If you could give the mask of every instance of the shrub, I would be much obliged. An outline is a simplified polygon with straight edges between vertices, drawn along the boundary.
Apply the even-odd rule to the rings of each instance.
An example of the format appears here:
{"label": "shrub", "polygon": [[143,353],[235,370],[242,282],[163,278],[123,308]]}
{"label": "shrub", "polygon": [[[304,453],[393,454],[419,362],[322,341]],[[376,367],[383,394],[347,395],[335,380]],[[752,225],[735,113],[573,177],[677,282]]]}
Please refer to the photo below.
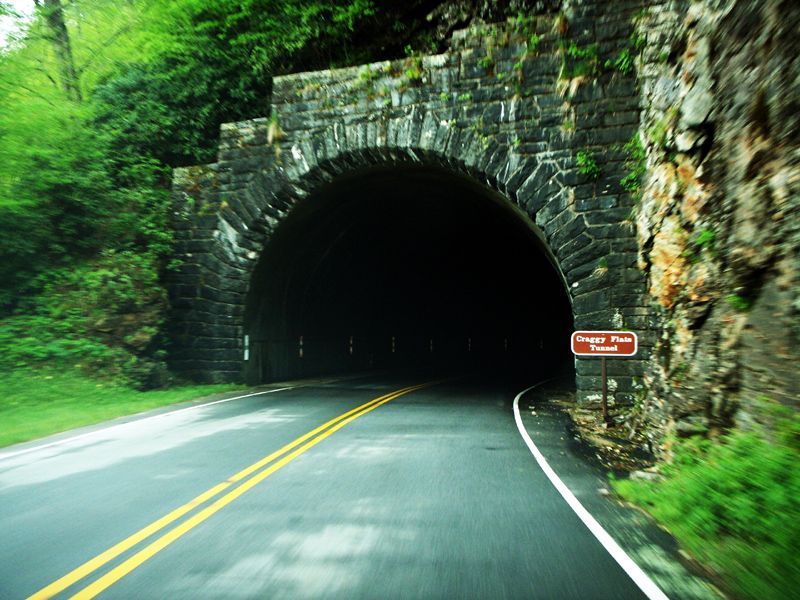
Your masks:
{"label": "shrub", "polygon": [[657,482],[627,480],[614,482],[615,489],[625,498],[646,507],[654,517],[667,526],[688,550],[720,572],[739,594],[760,600],[781,599],[794,596],[800,577],[800,565],[796,558],[800,550],[800,470],[797,465],[800,454],[800,415],[780,411],[772,433],[762,428],[747,432],[738,430],[731,432],[716,443],[704,439],[681,442],[677,447],[674,462],[664,468],[665,480]]}

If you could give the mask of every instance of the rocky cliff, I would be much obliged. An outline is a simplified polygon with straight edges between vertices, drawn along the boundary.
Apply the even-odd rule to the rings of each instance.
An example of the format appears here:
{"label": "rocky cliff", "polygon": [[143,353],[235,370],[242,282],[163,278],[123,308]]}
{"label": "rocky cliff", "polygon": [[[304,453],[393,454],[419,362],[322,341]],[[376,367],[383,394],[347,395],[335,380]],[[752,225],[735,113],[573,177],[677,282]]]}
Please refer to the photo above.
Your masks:
{"label": "rocky cliff", "polygon": [[640,410],[656,453],[670,450],[663,434],[714,434],[724,428],[769,420],[770,406],[780,403],[797,409],[800,392],[800,164],[800,4],[792,0],[705,0],[697,2],[652,2],[636,17],[638,36],[646,41],[638,65],[642,107],[639,142],[630,145],[632,171],[645,168],[635,215],[640,250],[638,266],[646,272],[660,330],[644,383]]}

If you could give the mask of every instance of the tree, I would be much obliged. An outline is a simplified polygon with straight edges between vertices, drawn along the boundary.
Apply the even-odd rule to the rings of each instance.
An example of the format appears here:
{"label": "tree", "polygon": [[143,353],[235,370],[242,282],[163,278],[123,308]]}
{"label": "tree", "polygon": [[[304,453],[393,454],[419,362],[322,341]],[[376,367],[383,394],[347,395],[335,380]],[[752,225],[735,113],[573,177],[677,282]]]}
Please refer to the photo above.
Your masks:
{"label": "tree", "polygon": [[42,13],[50,33],[50,37],[59,66],[61,85],[68,98],[79,103],[82,99],[77,72],[75,66],[69,33],[66,26],[63,9],[60,0],[33,0],[36,6]]}

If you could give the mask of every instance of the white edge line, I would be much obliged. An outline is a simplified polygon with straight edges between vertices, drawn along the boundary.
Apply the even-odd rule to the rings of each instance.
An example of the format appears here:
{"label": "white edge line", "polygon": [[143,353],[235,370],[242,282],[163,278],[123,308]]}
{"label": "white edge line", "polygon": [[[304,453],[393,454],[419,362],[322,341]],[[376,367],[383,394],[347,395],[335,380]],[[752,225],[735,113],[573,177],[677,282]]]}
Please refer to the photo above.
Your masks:
{"label": "white edge line", "polygon": [[46,449],[51,447],[65,444],[110,431],[115,429],[140,423],[144,421],[161,418],[209,406],[241,399],[254,396],[268,394],[292,389],[299,386],[290,386],[281,388],[252,393],[190,406],[132,420],[102,428],[93,430],[85,433],[17,451],[14,452],[4,453],[0,450],[0,462],[6,459],[36,451]]}
{"label": "white edge line", "polygon": [[633,581],[650,600],[670,600],[664,593],[650,578],[630,557],[584,507],[553,470],[531,438],[523,425],[519,409],[519,400],[524,394],[546,382],[544,381],[529,387],[520,392],[514,399],[513,406],[515,422],[520,433],[529,449],[540,467],[557,490],[585,525]]}

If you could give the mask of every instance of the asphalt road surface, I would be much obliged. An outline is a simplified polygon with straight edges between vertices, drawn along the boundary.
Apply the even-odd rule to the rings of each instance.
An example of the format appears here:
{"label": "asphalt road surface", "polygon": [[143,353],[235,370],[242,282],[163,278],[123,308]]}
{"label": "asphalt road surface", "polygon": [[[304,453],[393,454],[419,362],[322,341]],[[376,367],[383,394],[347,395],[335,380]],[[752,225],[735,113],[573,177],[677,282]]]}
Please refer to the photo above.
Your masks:
{"label": "asphalt road surface", "polygon": [[345,599],[442,598],[640,599],[645,597],[554,488],[532,456],[516,428],[511,408],[515,389],[461,379],[409,390],[421,380],[376,378],[312,384],[132,421],[30,451],[0,453],[0,598],[54,597],[151,598],[341,598]]}

